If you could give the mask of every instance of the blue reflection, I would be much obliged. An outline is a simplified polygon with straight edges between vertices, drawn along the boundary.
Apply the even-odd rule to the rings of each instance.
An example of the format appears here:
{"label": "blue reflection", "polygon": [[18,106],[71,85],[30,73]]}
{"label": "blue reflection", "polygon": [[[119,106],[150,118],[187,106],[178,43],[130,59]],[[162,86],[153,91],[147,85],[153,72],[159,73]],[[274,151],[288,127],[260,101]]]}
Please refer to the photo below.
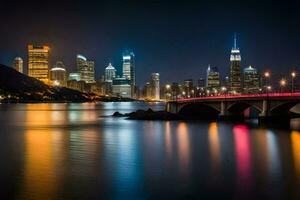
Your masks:
{"label": "blue reflection", "polygon": [[280,159],[279,148],[277,138],[273,131],[268,130],[266,134],[267,134],[267,143],[269,159],[269,165],[270,177],[275,180],[279,177],[273,177],[276,176],[280,176],[281,174],[281,164]]}

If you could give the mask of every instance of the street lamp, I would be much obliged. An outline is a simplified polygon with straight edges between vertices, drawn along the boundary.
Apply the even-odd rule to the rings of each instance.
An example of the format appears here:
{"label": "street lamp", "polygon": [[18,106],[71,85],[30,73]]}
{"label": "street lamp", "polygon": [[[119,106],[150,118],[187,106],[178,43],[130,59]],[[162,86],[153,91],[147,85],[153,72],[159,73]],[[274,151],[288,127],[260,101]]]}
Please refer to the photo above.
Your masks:
{"label": "street lamp", "polygon": [[292,94],[294,91],[294,78],[296,77],[296,73],[294,72],[291,73],[292,81]]}
{"label": "street lamp", "polygon": [[[265,86],[267,91],[270,83],[269,84],[270,72],[269,71],[267,71],[264,73],[264,76],[266,81],[265,81],[266,86]],[[268,92],[268,91],[267,92]]]}
{"label": "street lamp", "polygon": [[286,80],[285,79],[281,79],[280,82],[280,87],[282,93],[283,91],[283,89],[286,85]]}

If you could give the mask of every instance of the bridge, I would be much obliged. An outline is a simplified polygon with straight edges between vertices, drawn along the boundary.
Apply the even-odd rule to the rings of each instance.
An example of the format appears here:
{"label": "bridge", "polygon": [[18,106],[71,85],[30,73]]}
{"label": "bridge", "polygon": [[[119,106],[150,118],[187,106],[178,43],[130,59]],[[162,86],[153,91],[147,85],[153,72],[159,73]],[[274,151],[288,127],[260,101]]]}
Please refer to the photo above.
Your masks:
{"label": "bridge", "polygon": [[257,117],[260,118],[283,117],[287,117],[291,114],[290,110],[296,105],[300,102],[300,92],[296,92],[292,93],[290,92],[288,93],[272,93],[252,94],[230,95],[211,96],[191,98],[182,98],[175,101],[169,101],[166,106],[166,110],[172,113],[180,114],[187,117],[203,119],[213,119],[230,117],[239,116],[244,116],[244,111],[250,107],[258,113]]}

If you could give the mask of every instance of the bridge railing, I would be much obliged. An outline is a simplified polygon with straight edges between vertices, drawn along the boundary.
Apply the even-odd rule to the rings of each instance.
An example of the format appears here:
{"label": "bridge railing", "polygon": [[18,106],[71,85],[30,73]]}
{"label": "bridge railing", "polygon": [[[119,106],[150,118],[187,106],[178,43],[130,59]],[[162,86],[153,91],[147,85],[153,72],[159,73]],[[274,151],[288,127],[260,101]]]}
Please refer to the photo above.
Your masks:
{"label": "bridge railing", "polygon": [[180,98],[175,101],[180,102],[186,102],[204,100],[209,100],[228,99],[235,99],[252,98],[256,98],[260,97],[263,98],[282,97],[300,97],[300,92],[275,92],[277,93],[273,92],[271,93],[267,93],[249,94],[226,94],[214,96],[197,97],[189,98]]}

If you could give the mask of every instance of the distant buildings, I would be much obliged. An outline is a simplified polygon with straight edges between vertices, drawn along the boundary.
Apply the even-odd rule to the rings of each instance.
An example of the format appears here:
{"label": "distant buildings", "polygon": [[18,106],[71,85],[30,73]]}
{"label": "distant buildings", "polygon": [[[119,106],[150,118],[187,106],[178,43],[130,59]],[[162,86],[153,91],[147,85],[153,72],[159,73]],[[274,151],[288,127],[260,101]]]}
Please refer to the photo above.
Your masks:
{"label": "distant buildings", "polygon": [[150,81],[151,95],[151,99],[154,100],[160,100],[160,84],[159,73],[153,73],[152,72]]}
{"label": "distant buildings", "polygon": [[220,85],[220,75],[217,67],[214,67],[208,66],[206,80],[206,87],[210,88],[219,89]]}
{"label": "distant buildings", "polygon": [[73,80],[80,81],[81,80],[81,76],[80,73],[75,73],[77,72],[73,73],[75,72],[71,73],[69,73],[68,81],[69,80]]}
{"label": "distant buildings", "polygon": [[116,70],[112,65],[110,62],[109,64],[105,69],[105,81],[108,82],[112,82],[113,80],[116,76]]}
{"label": "distant buildings", "polygon": [[23,68],[23,59],[20,57],[16,57],[13,62],[13,68],[19,72],[22,73],[24,73]]}
{"label": "distant buildings", "polygon": [[49,53],[50,49],[49,46],[43,45],[45,46],[40,46],[28,45],[28,75],[32,77],[42,81],[46,83],[49,83]]}
{"label": "distant buildings", "polygon": [[66,70],[64,65],[63,62],[59,61],[57,61],[57,62],[50,71],[50,79],[52,84],[56,86],[66,86]]}
{"label": "distant buildings", "polygon": [[95,83],[95,65],[94,61],[90,61],[86,59],[87,58],[83,56],[78,54],[76,60],[77,67],[77,71],[79,72],[81,77],[80,77],[82,81],[84,81],[86,83]]}
{"label": "distant buildings", "polygon": [[117,96],[127,98],[131,98],[132,96],[132,89],[130,80],[124,77],[118,77],[114,79],[113,80],[112,89],[112,93]]}
{"label": "distant buildings", "polygon": [[193,79],[187,79],[183,81],[182,96],[185,97],[193,97],[194,95]]}
{"label": "distant buildings", "polygon": [[246,93],[258,93],[260,88],[260,76],[256,69],[251,66],[245,68],[243,72],[243,92]]}
{"label": "distant buildings", "polygon": [[241,93],[241,83],[242,85],[241,78],[241,57],[239,48],[237,48],[237,44],[236,37],[234,39],[234,45],[231,51],[230,62],[231,62],[230,69],[229,83],[230,85],[230,93]]}

